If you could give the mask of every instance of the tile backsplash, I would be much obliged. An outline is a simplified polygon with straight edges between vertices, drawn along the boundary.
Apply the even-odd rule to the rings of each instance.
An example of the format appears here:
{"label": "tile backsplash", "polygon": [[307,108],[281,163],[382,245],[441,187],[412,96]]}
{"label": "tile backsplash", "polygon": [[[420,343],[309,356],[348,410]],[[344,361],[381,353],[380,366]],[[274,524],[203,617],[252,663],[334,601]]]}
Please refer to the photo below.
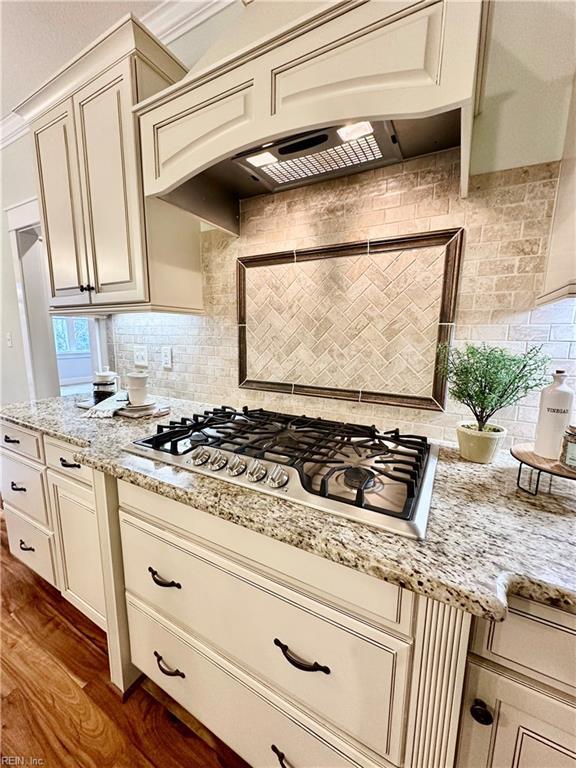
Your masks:
{"label": "tile backsplash", "polygon": [[[573,384],[576,373],[576,300],[567,300],[536,308],[534,301],[542,283],[559,163],[546,163],[472,177],[469,198],[461,199],[458,194],[459,169],[456,152],[450,151],[294,190],[247,199],[241,205],[241,238],[236,238],[216,230],[203,233],[202,251],[206,312],[203,316],[129,313],[114,316],[107,322],[111,362],[122,375],[133,368],[133,345],[145,344],[148,348],[151,389],[159,394],[180,396],[215,404],[246,405],[367,423],[416,431],[437,439],[453,439],[455,423],[468,412],[458,404],[449,402],[445,413],[414,409],[254,391],[238,388],[235,265],[239,256],[392,236],[463,226],[466,232],[455,332],[456,343],[485,341],[517,352],[537,343],[553,361],[551,367],[567,368]],[[517,405],[499,413],[495,421],[509,428],[510,440],[517,442],[533,437],[537,415],[538,394],[533,394]],[[161,346],[172,346],[173,370],[162,369]]]}
{"label": "tile backsplash", "polygon": [[432,397],[445,261],[445,246],[376,251],[369,254],[366,240],[365,253],[255,267],[245,270],[246,292],[246,316],[247,378],[260,381],[425,397]]}

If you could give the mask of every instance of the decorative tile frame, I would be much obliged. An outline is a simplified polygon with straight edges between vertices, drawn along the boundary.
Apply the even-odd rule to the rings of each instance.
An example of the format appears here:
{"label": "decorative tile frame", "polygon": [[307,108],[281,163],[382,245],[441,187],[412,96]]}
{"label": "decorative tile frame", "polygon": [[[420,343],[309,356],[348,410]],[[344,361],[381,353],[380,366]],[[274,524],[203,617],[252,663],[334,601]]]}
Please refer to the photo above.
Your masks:
{"label": "decorative tile frame", "polygon": [[239,354],[239,386],[249,389],[337,399],[366,403],[374,403],[440,411],[444,410],[448,383],[436,359],[430,396],[413,395],[402,393],[372,391],[321,386],[310,386],[288,382],[247,379],[248,356],[247,343],[247,270],[307,261],[394,251],[401,251],[438,246],[444,246],[444,263],[436,344],[436,350],[441,345],[450,343],[454,326],[458,286],[464,237],[464,229],[456,228],[406,236],[333,245],[301,250],[289,251],[241,257],[237,261],[237,298]]}

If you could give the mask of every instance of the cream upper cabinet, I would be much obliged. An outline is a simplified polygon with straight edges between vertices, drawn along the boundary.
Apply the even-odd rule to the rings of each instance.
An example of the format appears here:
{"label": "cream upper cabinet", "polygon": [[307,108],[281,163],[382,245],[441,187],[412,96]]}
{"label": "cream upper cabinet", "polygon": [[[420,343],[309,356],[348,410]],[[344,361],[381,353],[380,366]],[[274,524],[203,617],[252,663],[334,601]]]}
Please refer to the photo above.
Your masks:
{"label": "cream upper cabinet", "polygon": [[133,104],[130,61],[126,60],[75,93],[73,99],[75,120],[77,127],[77,140],[85,230],[92,303],[99,304],[129,301],[146,301],[148,294],[144,257],[145,253],[141,228],[141,198],[133,119],[131,109]]}
{"label": "cream upper cabinet", "polygon": [[90,294],[85,288],[88,283],[88,276],[81,205],[77,157],[75,149],[75,134],[72,101],[68,99],[42,116],[32,127],[38,174],[40,209],[42,213],[44,232],[49,263],[50,286],[53,307],[70,304],[86,304],[90,302]]}
{"label": "cream upper cabinet", "polygon": [[199,313],[203,308],[201,265],[199,242],[200,221],[189,213],[157,200],[145,201],[142,184],[138,123],[132,111],[137,102],[174,83],[186,73],[185,68],[131,15],[119,22],[15,109],[32,125],[35,143],[43,226],[47,248],[53,307],[60,313],[96,310],[113,311],[128,308]]}
{"label": "cream upper cabinet", "polygon": [[543,289],[537,300],[537,304],[545,304],[569,297],[576,297],[576,78],[574,81],[563,154],[554,211]]}

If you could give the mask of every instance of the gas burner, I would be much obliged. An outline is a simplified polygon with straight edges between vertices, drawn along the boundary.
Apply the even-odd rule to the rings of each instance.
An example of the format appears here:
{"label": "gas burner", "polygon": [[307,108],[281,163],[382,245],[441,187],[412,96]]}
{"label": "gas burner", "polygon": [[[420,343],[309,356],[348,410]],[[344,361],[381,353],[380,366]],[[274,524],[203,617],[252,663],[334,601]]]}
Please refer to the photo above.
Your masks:
{"label": "gas burner", "polygon": [[352,489],[359,489],[366,490],[374,487],[376,480],[376,476],[371,470],[358,466],[349,466],[343,472],[343,479],[346,486]]}
{"label": "gas burner", "polygon": [[241,411],[223,406],[158,426],[156,434],[135,442],[127,449],[132,452],[202,474],[217,475],[224,480],[288,499],[411,537],[422,538],[425,531],[437,453],[424,436],[401,434],[398,429],[380,432],[373,426],[351,424],[244,407]]}

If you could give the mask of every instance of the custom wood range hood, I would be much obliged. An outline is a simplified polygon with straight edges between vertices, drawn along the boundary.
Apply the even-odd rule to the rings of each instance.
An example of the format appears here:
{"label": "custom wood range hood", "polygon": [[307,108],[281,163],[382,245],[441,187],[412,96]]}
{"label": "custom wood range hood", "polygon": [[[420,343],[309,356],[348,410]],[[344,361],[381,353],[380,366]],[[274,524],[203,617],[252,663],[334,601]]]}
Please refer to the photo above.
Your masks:
{"label": "custom wood range hood", "polygon": [[[467,190],[478,51],[482,25],[482,0],[420,0],[349,0],[327,3],[288,26],[209,65],[192,69],[183,79],[134,107],[139,118],[145,194],[163,199],[233,233],[239,233],[239,199],[356,172],[451,147],[461,147],[461,195],[467,195]],[[263,10],[257,0],[244,10],[244,23],[249,26]],[[238,40],[246,39],[246,28],[233,30]]]}

